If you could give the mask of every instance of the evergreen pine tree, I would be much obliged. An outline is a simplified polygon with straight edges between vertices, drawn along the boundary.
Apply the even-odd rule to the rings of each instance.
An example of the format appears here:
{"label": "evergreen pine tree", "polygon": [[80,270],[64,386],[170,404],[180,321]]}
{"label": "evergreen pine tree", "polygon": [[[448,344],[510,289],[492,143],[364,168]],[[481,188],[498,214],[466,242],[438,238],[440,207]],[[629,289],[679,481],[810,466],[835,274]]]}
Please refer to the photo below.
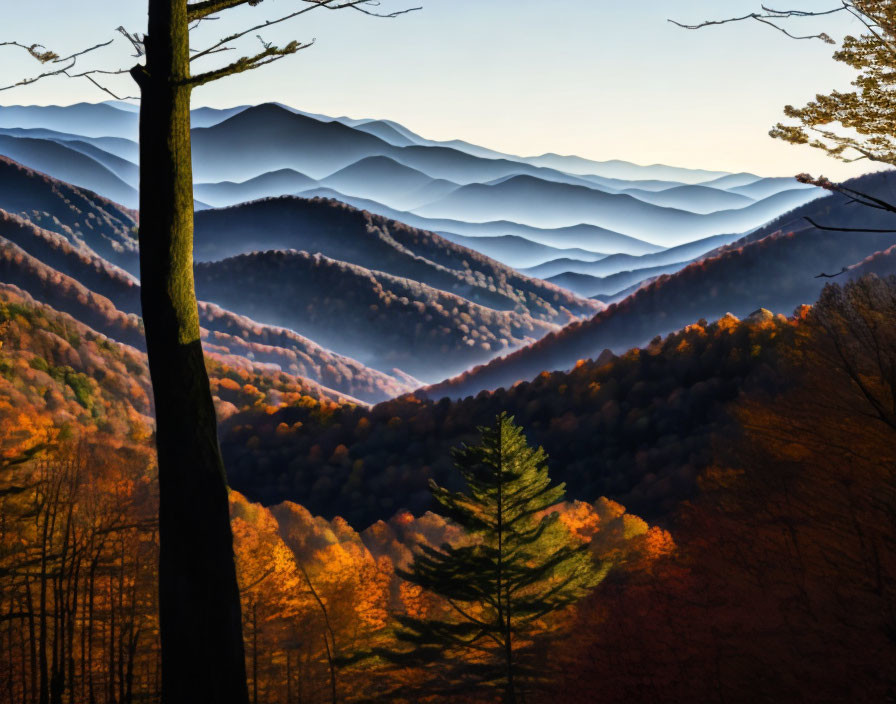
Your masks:
{"label": "evergreen pine tree", "polygon": [[513,418],[501,413],[492,427],[480,427],[481,443],[454,449],[453,457],[467,485],[468,493],[453,492],[431,483],[432,491],[444,514],[465,530],[465,539],[454,545],[422,546],[408,572],[398,571],[403,578],[442,599],[439,614],[428,618],[401,617],[398,638],[411,648],[392,660],[427,667],[444,693],[469,693],[494,689],[508,704],[520,701],[521,681],[538,674],[525,658],[534,631],[542,618],[577,601],[599,582],[599,572],[585,545],[577,544],[555,513],[544,515],[544,510],[564,500],[564,485],[550,485],[544,450],[528,446],[521,428],[514,424]]}

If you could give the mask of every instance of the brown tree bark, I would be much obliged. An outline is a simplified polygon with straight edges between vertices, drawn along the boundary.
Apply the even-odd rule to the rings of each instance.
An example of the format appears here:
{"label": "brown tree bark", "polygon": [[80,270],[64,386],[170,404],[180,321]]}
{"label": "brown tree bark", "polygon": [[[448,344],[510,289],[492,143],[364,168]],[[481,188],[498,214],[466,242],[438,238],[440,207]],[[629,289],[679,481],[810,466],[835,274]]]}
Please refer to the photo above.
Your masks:
{"label": "brown tree bark", "polygon": [[216,419],[202,352],[192,269],[193,208],[190,134],[189,31],[186,0],[149,0],[149,21],[146,39],[146,65],[132,72],[141,90],[140,127],[140,217],[139,234],[143,316],[155,404],[160,494],[160,575],[159,593],[163,704],[248,704],[239,596],[232,547],[226,479],[218,444]]}

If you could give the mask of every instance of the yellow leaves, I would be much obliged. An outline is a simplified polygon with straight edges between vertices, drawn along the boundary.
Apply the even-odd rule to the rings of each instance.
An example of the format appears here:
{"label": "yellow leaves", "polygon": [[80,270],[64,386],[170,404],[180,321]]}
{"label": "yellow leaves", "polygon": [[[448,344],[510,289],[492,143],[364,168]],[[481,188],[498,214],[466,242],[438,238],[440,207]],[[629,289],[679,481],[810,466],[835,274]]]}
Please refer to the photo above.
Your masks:
{"label": "yellow leaves", "polygon": [[13,459],[39,446],[51,443],[58,433],[53,420],[49,415],[14,407],[7,398],[0,397],[0,459]]}

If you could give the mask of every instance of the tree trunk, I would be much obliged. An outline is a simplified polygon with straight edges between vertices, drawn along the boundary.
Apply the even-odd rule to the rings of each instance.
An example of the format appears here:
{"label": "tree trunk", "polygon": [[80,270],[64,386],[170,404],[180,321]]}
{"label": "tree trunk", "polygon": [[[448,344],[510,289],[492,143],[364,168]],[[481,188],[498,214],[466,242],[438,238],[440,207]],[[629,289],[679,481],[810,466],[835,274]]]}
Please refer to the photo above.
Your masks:
{"label": "tree trunk", "polygon": [[140,255],[142,308],[155,405],[160,492],[159,538],[160,542],[159,595],[163,704],[248,704],[239,596],[234,563],[226,481],[217,438],[216,418],[202,352],[192,269],[193,208],[190,132],[189,41],[186,0],[149,0],[149,29],[146,41],[146,68],[132,72],[141,89],[140,128]]}

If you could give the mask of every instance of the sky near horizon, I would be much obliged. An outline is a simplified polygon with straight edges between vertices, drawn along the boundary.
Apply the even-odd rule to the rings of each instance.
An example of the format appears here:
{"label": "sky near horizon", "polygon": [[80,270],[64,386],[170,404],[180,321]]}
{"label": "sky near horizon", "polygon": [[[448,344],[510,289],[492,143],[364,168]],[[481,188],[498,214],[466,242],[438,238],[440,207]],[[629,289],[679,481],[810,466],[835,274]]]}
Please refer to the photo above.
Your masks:
{"label": "sky near horizon", "polygon": [[[433,140],[458,138],[512,154],[529,155],[553,152],[603,160],[611,159],[770,175],[789,175],[806,171],[839,179],[879,168],[870,163],[841,164],[808,147],[793,146],[767,137],[768,129],[781,118],[784,104],[800,105],[820,92],[848,88],[854,72],[829,58],[836,48],[817,41],[796,41],[755,22],[724,25],[691,32],[666,22],[669,17],[688,22],[746,13],[758,9],[759,0],[643,0],[637,3],[603,0],[382,0],[382,11],[422,5],[421,10],[393,19],[371,18],[351,10],[314,12],[260,33],[265,41],[316,40],[314,47],[267,67],[196,89],[192,104],[219,107],[277,101],[305,110],[335,116],[390,118]],[[127,66],[134,61],[115,27],[144,32],[146,0],[32,0],[21,2],[4,1],[1,41],[39,42],[56,51],[69,53],[118,35],[114,46],[97,53],[83,66]],[[53,78],[0,94],[0,104],[65,104],[109,99],[86,81]],[[195,42],[199,47],[237,28],[283,15],[297,6],[297,0],[269,0],[227,12],[220,21],[205,23]],[[42,71],[39,65],[18,49],[0,46],[0,79],[4,84]],[[789,25],[797,32],[824,30],[836,38],[861,31],[856,22],[836,16]],[[835,6],[834,0],[793,0],[795,9],[821,9]],[[134,91],[128,77],[109,81],[117,91]],[[225,52],[196,69],[209,68],[233,59]],[[258,51],[258,39],[249,37],[242,46],[247,53]]]}

